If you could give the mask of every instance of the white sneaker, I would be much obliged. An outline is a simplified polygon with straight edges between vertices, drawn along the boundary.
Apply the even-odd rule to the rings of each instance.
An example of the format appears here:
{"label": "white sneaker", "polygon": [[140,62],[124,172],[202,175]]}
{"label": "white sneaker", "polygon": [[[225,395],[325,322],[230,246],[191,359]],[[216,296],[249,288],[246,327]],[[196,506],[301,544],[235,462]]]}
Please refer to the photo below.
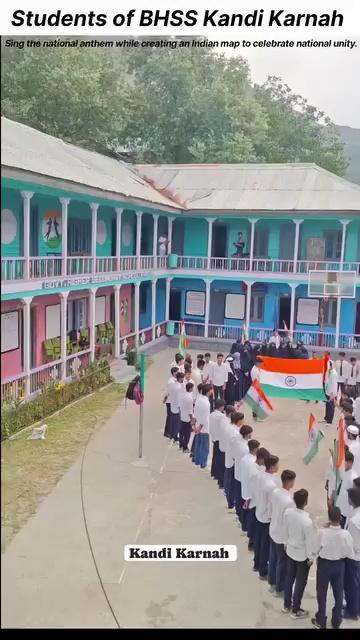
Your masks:
{"label": "white sneaker", "polygon": [[309,612],[305,610],[301,609],[300,609],[295,613],[291,613],[290,616],[293,619],[303,619],[308,617],[309,616]]}

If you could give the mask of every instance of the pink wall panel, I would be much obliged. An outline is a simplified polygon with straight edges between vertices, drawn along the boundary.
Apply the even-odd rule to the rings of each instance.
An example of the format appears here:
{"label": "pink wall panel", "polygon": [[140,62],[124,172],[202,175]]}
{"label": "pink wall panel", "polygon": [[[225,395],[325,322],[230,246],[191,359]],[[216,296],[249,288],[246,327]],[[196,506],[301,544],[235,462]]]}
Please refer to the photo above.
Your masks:
{"label": "pink wall panel", "polygon": [[35,367],[40,366],[45,363],[45,359],[43,351],[43,343],[46,338],[46,312],[45,310],[46,306],[60,304],[60,297],[57,295],[47,295],[45,296],[39,296],[34,298],[31,306],[35,309],[34,313],[35,325],[35,338],[36,342],[35,351]]}
{"label": "pink wall panel", "polygon": [[20,322],[19,341],[19,347],[18,349],[1,354],[1,379],[3,380],[20,374],[22,370],[21,353],[22,349],[21,320],[22,315],[21,310],[22,306],[19,300],[7,301],[1,303],[1,313],[9,312],[11,311],[20,310],[19,318]]}

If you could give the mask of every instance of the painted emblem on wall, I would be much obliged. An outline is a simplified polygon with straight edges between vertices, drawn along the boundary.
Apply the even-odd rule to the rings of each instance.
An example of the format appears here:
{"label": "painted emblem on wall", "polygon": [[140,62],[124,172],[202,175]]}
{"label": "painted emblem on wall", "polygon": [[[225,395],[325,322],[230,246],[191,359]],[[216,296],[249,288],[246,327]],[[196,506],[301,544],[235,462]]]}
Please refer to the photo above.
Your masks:
{"label": "painted emblem on wall", "polygon": [[1,209],[1,244],[5,245],[10,244],[15,240],[17,233],[17,220],[15,215],[12,210],[8,209]]}
{"label": "painted emblem on wall", "polygon": [[125,224],[122,229],[122,241],[123,245],[127,247],[131,245],[132,241],[132,229],[131,225],[127,224]]}
{"label": "painted emblem on wall", "polygon": [[120,304],[120,315],[123,316],[125,324],[126,323],[128,323],[129,317],[129,303],[127,298],[126,298],[122,300]]}
{"label": "painted emblem on wall", "polygon": [[106,223],[102,220],[98,220],[97,223],[97,229],[96,240],[97,244],[102,245],[105,243],[107,236]]}
{"label": "painted emblem on wall", "polygon": [[45,212],[43,219],[42,226],[43,239],[49,250],[56,250],[60,249],[62,240],[61,213],[54,209],[50,209]]}

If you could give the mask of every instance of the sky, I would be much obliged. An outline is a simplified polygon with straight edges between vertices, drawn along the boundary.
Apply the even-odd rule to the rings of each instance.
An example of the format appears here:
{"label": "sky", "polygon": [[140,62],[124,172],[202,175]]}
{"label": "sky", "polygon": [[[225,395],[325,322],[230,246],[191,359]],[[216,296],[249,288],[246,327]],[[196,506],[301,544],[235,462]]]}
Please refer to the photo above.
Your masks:
{"label": "sky", "polygon": [[252,80],[258,83],[264,82],[268,75],[280,76],[291,88],[295,92],[307,98],[309,102],[323,111],[337,124],[360,128],[360,82],[356,80],[360,67],[360,41],[357,48],[352,50],[335,48],[321,49],[260,49],[250,48],[242,53],[250,64]]}

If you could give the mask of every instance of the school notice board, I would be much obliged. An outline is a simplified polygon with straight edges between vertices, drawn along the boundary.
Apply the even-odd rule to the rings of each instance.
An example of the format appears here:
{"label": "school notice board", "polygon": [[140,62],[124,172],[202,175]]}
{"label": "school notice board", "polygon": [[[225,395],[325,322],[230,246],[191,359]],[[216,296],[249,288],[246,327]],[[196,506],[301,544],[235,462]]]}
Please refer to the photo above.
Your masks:
{"label": "school notice board", "polygon": [[245,296],[242,294],[226,294],[225,313],[225,317],[228,319],[240,319],[240,320],[244,319],[245,313]]}
{"label": "school notice board", "polygon": [[319,321],[319,299],[298,298],[297,317],[297,324],[312,325],[318,325]]}
{"label": "school notice board", "polygon": [[11,311],[13,312],[1,313],[1,353],[3,353],[15,350],[19,348],[19,311]]}
{"label": "school notice board", "polygon": [[205,293],[200,291],[187,291],[186,296],[186,309],[185,311],[186,315],[199,316],[204,316],[205,312]]}

